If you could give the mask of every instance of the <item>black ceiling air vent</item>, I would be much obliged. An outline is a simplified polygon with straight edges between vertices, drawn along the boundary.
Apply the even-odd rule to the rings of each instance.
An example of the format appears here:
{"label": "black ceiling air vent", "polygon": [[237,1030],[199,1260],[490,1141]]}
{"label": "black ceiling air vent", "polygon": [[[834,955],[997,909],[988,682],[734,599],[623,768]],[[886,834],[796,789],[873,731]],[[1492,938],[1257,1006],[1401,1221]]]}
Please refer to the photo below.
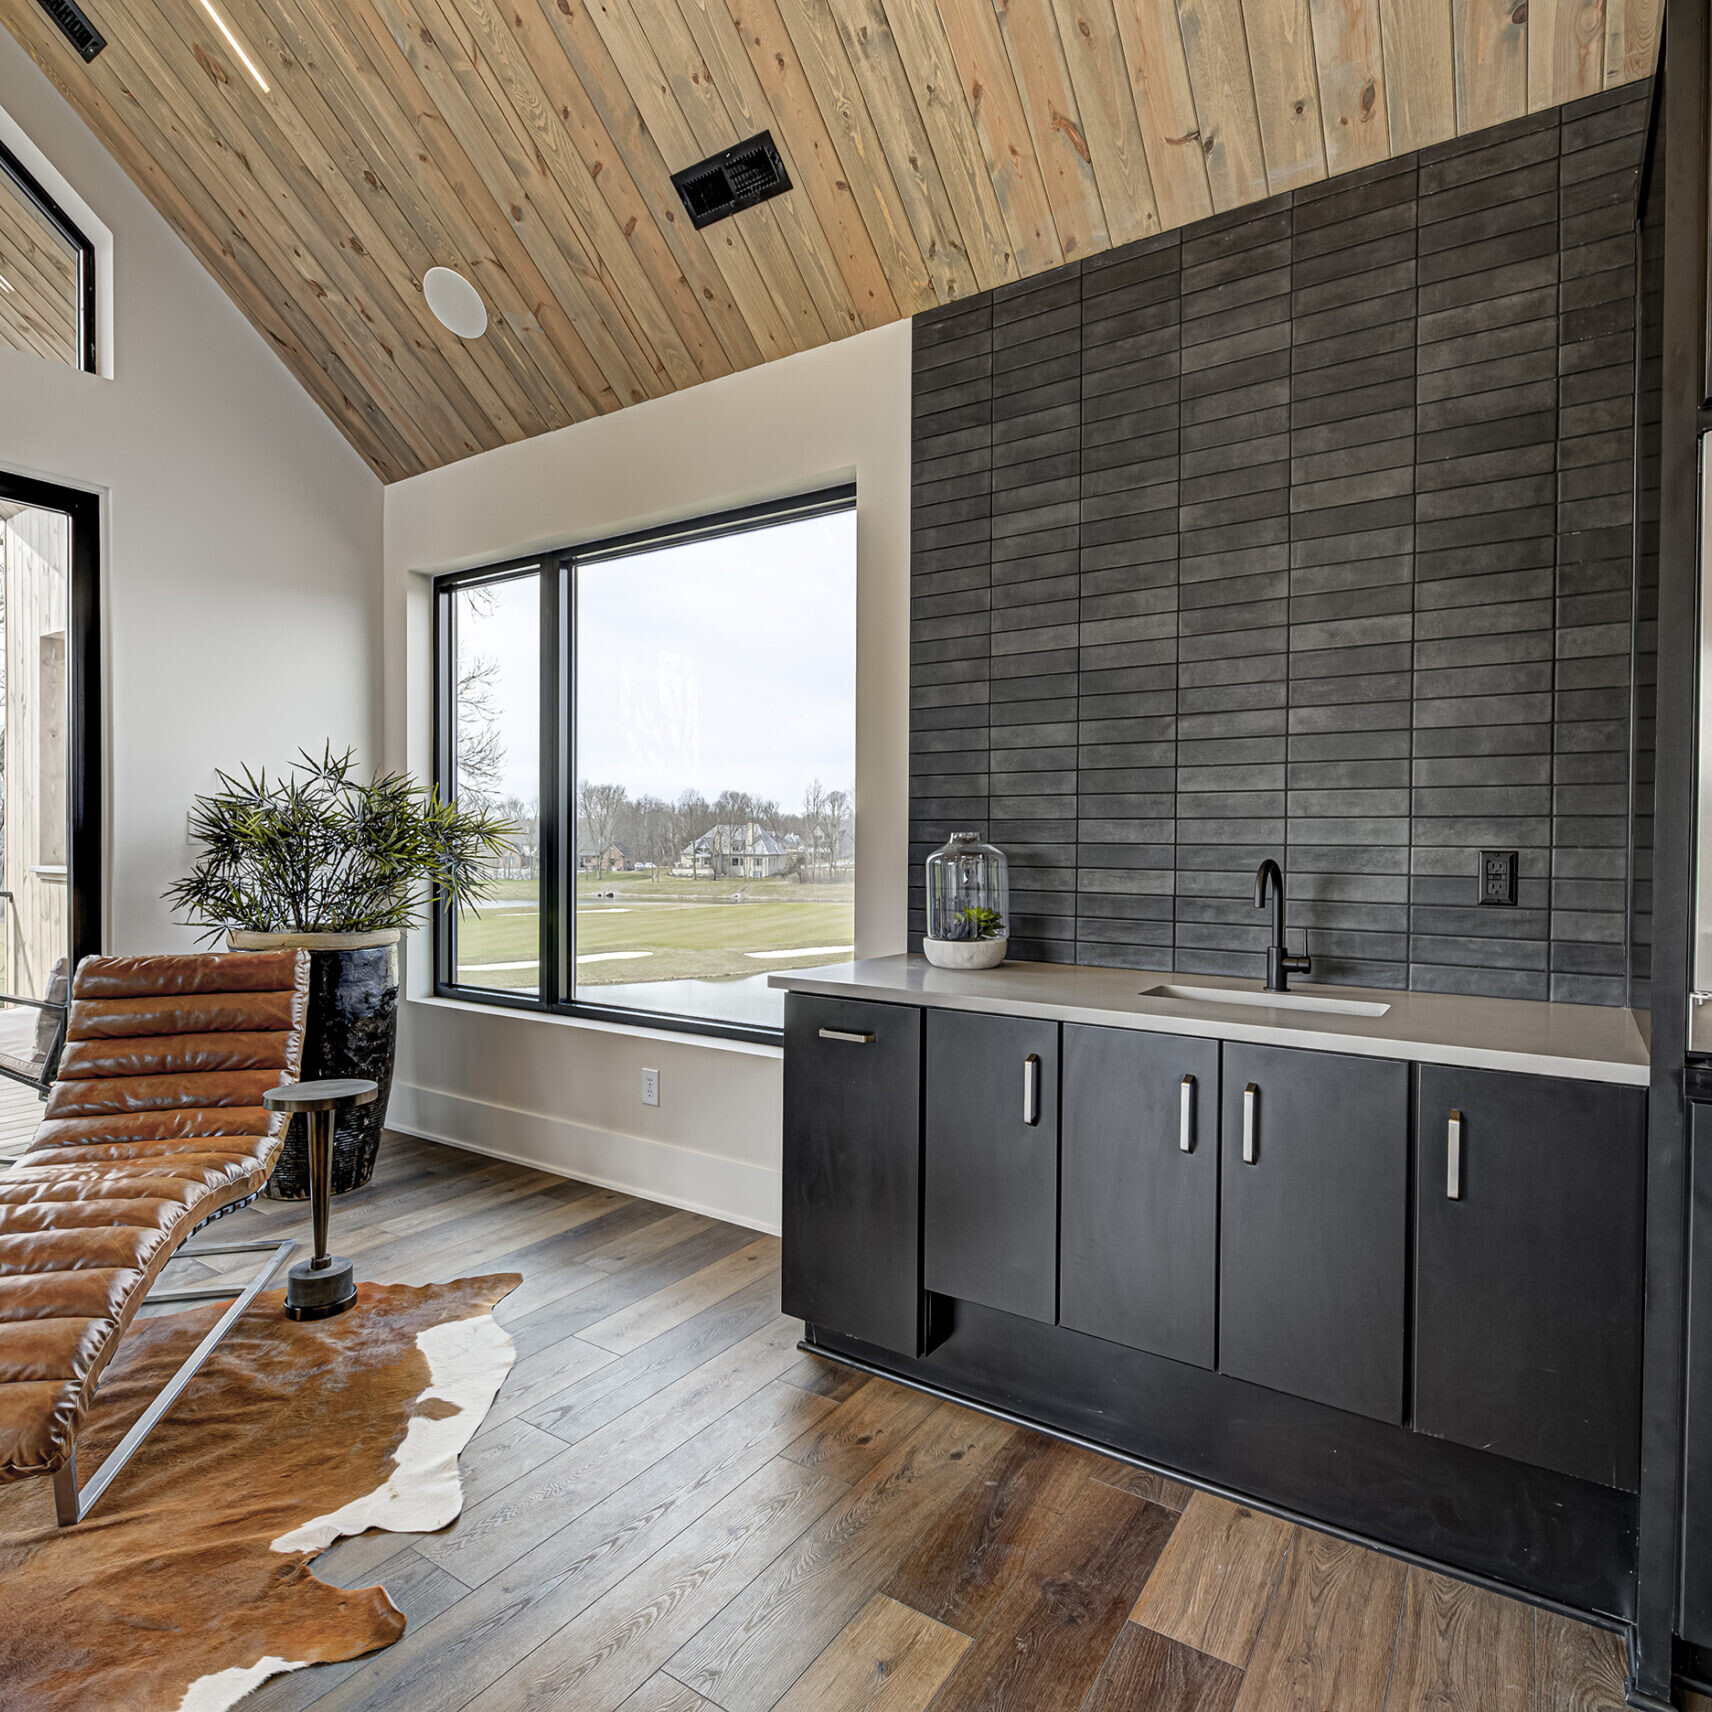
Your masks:
{"label": "black ceiling air vent", "polygon": [[75,2],[75,0],[39,0],[42,7],[86,63],[92,61],[106,46],[106,39]]}
{"label": "black ceiling air vent", "polygon": [[768,131],[672,175],[672,181],[695,228],[699,229],[791,189],[787,172]]}

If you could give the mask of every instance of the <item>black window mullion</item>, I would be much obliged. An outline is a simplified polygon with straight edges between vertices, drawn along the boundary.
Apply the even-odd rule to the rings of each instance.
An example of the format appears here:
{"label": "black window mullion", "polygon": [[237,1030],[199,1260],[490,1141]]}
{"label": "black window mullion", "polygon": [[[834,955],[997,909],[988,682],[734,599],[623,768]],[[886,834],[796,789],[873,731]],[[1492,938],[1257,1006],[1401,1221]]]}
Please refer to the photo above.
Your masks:
{"label": "black window mullion", "polygon": [[93,373],[97,371],[98,358],[96,336],[96,297],[94,255],[93,248],[87,240],[82,240],[78,251],[78,300],[79,354],[80,365],[85,372]]}
{"label": "black window mullion", "polygon": [[555,896],[556,946],[559,975],[551,1000],[559,1005],[574,999],[576,920],[577,843],[575,829],[577,746],[575,716],[575,651],[576,565],[574,555],[564,554],[554,563],[559,599],[555,637],[554,694],[558,715],[556,738],[555,827],[560,857]]}
{"label": "black window mullion", "polygon": [[[455,583],[436,584],[434,600],[433,785],[443,801],[454,796],[455,778],[454,736],[456,727],[455,691],[453,673],[456,643],[455,626]],[[455,915],[449,899],[436,889],[433,905],[435,928],[434,937],[435,983],[451,985],[456,970]]]}
{"label": "black window mullion", "polygon": [[555,1003],[561,986],[561,916],[559,884],[563,855],[558,823],[561,732],[559,697],[560,676],[561,574],[557,560],[547,559],[541,567],[539,637],[540,682],[539,697],[540,724],[537,811],[538,865],[538,997],[545,1006]]}

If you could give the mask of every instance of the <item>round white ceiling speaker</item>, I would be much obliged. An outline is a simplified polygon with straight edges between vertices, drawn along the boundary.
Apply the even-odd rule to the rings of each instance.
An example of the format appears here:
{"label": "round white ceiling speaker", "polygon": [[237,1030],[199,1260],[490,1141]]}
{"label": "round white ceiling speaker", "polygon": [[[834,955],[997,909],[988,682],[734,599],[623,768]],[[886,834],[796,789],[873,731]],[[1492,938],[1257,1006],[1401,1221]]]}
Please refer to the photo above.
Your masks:
{"label": "round white ceiling speaker", "polygon": [[424,296],[430,309],[441,323],[460,338],[474,339],[484,335],[488,325],[487,310],[477,289],[460,274],[442,265],[429,268],[423,279]]}

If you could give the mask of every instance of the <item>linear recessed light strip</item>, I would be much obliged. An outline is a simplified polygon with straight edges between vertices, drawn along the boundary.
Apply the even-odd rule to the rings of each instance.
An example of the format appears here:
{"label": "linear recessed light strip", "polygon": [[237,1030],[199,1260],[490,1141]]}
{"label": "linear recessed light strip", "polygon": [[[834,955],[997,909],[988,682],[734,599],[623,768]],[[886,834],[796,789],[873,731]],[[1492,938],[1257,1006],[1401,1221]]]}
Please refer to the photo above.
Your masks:
{"label": "linear recessed light strip", "polygon": [[263,93],[268,93],[269,86],[239,41],[237,37],[209,0],[200,0],[204,9],[215,23],[232,49]]}
{"label": "linear recessed light strip", "polygon": [[2,274],[0,274],[0,290],[4,290],[8,293],[14,293],[15,289],[9,280]]}

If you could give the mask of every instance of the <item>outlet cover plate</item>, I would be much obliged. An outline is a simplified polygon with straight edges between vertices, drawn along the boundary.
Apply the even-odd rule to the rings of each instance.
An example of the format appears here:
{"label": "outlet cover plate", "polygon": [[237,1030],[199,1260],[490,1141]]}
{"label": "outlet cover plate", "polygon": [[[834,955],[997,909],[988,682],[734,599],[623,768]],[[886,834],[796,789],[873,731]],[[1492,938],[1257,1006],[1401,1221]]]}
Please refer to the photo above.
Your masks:
{"label": "outlet cover plate", "polygon": [[1515,851],[1480,851],[1479,905],[1516,905],[1518,901],[1518,880],[1519,854]]}
{"label": "outlet cover plate", "polygon": [[642,1101],[644,1105],[657,1107],[660,1102],[659,1073],[657,1069],[643,1068],[642,1073]]}

